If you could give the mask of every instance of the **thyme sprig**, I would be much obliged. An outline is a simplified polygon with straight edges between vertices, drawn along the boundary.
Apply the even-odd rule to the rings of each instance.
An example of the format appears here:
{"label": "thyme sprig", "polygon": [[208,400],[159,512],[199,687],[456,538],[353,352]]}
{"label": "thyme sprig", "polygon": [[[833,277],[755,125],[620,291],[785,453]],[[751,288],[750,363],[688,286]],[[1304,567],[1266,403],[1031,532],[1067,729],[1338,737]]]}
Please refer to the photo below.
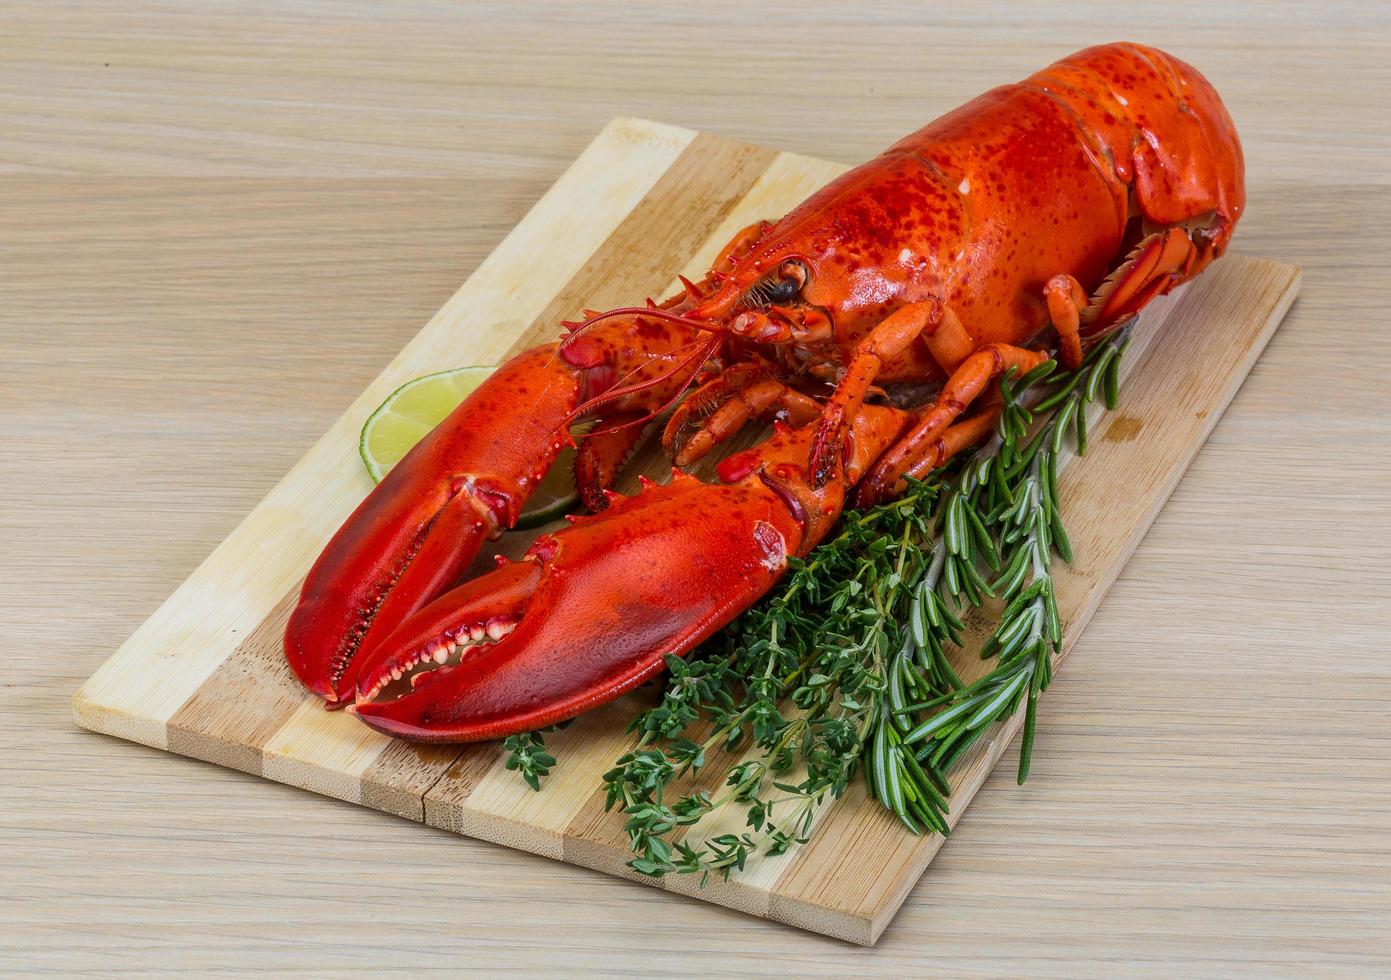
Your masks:
{"label": "thyme sprig", "polygon": [[[883,724],[890,665],[908,645],[907,613],[916,585],[931,563],[922,545],[934,537],[933,514],[941,488],[935,483],[914,483],[902,499],[868,512],[847,514],[837,535],[807,558],[793,561],[784,589],[747,612],[708,645],[709,655],[693,660],[670,658],[671,678],[660,702],[632,721],[639,742],[605,777],[607,806],[623,808],[637,870],[658,876],[673,871],[725,872],[742,867],[754,852],[781,853],[809,836],[820,804],[845,793],[872,733]],[[699,843],[668,840],[674,830],[708,819],[729,806],[743,809],[745,832],[717,834]],[[725,766],[721,781],[698,778],[716,756]],[[895,672],[895,683],[916,683],[917,670]],[[698,726],[704,734],[697,740],[688,734]]]}
{"label": "thyme sprig", "polygon": [[[904,497],[868,510],[846,512],[836,535],[804,559],[793,559],[780,589],[753,607],[689,658],[668,658],[669,673],[659,702],[629,724],[637,742],[604,777],[607,807],[623,811],[636,870],[656,877],[671,873],[730,874],[756,854],[779,854],[809,837],[822,804],[845,793],[863,762],[869,792],[914,832],[949,833],[949,770],[988,729],[1025,706],[1019,780],[1026,778],[1036,730],[1038,697],[1050,681],[1062,638],[1052,567],[1054,553],[1070,562],[1071,548],[1059,512],[1057,469],[1069,435],[1079,455],[1086,449],[1086,406],[1100,396],[1114,408],[1126,331],[1097,346],[1077,371],[1059,372],[1053,361],[1000,382],[1001,415],[992,438],[972,455],[911,483]],[[989,601],[1001,606],[996,626],[979,653],[995,665],[970,683],[960,678],[949,653],[966,643],[963,611]],[[508,748],[529,784],[555,764],[537,737]],[[742,812],[743,830],[702,836],[700,827],[727,812]]]}
{"label": "thyme sprig", "polygon": [[505,769],[512,771],[517,771],[533,790],[540,790],[542,781],[557,763],[556,758],[546,750],[543,730],[510,735],[504,741],[504,748],[509,752],[505,762]]}

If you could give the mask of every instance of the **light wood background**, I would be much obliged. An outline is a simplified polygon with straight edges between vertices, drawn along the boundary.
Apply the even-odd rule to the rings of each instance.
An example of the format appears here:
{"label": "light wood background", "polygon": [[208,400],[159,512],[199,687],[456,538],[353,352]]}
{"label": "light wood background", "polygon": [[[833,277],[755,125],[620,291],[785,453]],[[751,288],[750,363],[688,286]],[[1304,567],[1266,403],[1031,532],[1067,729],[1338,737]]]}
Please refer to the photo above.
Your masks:
{"label": "light wood background", "polygon": [[[1387,655],[1391,514],[1386,255],[1391,254],[1391,22],[1383,5],[1189,3],[877,8],[714,6],[277,3],[0,3],[0,482],[0,969],[341,971],[349,967],[510,972],[1158,974],[1370,973],[1391,970],[1391,659]],[[960,100],[1083,45],[1124,36],[1163,46],[1201,66],[1225,95],[1247,145],[1251,205],[1237,247],[1304,267],[1302,297],[1079,644],[1044,705],[1032,780],[1015,788],[1008,756],[930,872],[875,950],[859,949],[73,729],[70,693],[225,535],[458,284],[611,115],[633,114],[853,163]]]}

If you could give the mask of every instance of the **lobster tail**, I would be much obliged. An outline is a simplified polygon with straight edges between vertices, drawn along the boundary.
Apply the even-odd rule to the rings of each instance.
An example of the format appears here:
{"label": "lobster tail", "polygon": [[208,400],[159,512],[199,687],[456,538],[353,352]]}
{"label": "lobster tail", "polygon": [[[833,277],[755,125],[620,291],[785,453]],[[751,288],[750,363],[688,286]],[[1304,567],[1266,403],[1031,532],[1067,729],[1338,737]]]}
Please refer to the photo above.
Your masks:
{"label": "lobster tail", "polygon": [[1149,228],[1191,226],[1200,254],[1186,275],[1191,277],[1224,251],[1245,205],[1243,152],[1233,122],[1213,86],[1196,68],[1165,52],[1133,43],[1116,43],[1082,50],[1044,69],[1026,81],[1061,102],[1078,121],[1082,136],[1100,160],[1110,161],[1119,193],[1131,193],[1138,214]]}

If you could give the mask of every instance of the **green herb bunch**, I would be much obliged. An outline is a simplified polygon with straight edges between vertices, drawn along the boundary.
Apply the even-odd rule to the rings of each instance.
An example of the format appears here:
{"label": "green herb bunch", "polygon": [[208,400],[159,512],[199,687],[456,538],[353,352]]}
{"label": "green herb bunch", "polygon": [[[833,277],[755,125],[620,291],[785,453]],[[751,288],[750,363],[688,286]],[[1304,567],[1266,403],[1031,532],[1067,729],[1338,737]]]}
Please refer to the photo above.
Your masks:
{"label": "green herb bunch", "polygon": [[[634,856],[630,866],[646,874],[731,872],[757,854],[778,854],[809,837],[819,806],[844,794],[862,763],[870,793],[914,832],[948,833],[949,770],[982,733],[1026,705],[1019,778],[1027,776],[1040,694],[1048,685],[1062,636],[1050,563],[1054,553],[1072,558],[1058,509],[1057,468],[1068,434],[1086,451],[1086,405],[1103,393],[1109,407],[1116,399],[1124,331],[1097,347],[1077,371],[1059,373],[1053,361],[999,384],[1003,409],[993,437],[972,455],[911,483],[903,497],[868,510],[845,512],[836,534],[804,559],[794,560],[780,587],[686,659],[669,657],[666,685],[659,703],[632,720],[636,744],[604,777],[607,806],[622,808]],[[965,642],[962,610],[994,599],[1003,605],[996,627],[980,653],[996,665],[969,684],[957,675],[948,653]],[[535,787],[554,763],[538,734],[516,737],[508,763]],[[683,840],[683,829],[729,809],[742,811],[742,830]]]}
{"label": "green herb bunch", "polygon": [[[783,590],[750,610],[707,646],[706,655],[687,661],[670,657],[671,677],[660,703],[633,720],[639,743],[605,777],[607,804],[623,808],[635,856],[632,866],[646,873],[729,871],[757,852],[780,853],[809,835],[818,805],[845,792],[862,758],[865,744],[882,721],[890,666],[909,642],[905,615],[927,561],[922,545],[932,538],[932,516],[940,491],[936,484],[921,483],[892,505],[847,515],[837,535],[806,559],[793,562]],[[697,845],[669,839],[672,832],[729,806],[745,810],[745,832],[718,834]],[[707,767],[717,757],[724,765],[722,786],[675,791],[676,782]]]}

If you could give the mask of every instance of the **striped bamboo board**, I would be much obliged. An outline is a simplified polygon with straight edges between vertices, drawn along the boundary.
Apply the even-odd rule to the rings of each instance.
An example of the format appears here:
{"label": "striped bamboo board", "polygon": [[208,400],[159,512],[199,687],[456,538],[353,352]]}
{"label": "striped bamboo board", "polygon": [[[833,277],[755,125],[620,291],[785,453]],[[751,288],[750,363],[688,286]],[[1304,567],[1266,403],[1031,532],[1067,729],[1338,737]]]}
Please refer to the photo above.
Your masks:
{"label": "striped bamboo board", "polygon": [[[411,377],[457,365],[495,363],[525,347],[554,338],[558,321],[584,308],[623,305],[676,289],[675,273],[698,277],[731,234],[756,218],[778,216],[845,167],[637,119],[612,122],[466,283],[240,525],[85,685],[75,698],[75,720],[85,727],[383,810],[405,818],[623,876],[859,943],[874,943],[943,842],[939,836],[912,838],[857,787],[820,811],[812,841],[783,856],[758,860],[726,881],[698,882],[678,876],[654,883],[629,870],[621,816],[603,812],[600,776],[630,744],[623,727],[647,696],[641,692],[591,713],[548,740],[561,762],[538,794],[505,769],[498,745],[420,747],[377,734],[344,713],[328,713],[295,682],[281,657],[280,635],[303,576],[325,541],[371,487],[354,450],[361,421],[390,391]],[[1069,649],[1253,364],[1298,290],[1298,270],[1266,261],[1231,255],[1184,290],[1146,310],[1128,355],[1120,410],[1096,423],[1091,451],[1065,468],[1061,492],[1077,559],[1057,579]],[[952,821],[958,819],[1020,725],[1017,716],[982,738],[953,771]],[[507,534],[498,548],[515,555],[529,538]],[[697,825],[687,833],[701,837],[739,827]],[[981,669],[969,649],[959,657],[963,674]]]}

